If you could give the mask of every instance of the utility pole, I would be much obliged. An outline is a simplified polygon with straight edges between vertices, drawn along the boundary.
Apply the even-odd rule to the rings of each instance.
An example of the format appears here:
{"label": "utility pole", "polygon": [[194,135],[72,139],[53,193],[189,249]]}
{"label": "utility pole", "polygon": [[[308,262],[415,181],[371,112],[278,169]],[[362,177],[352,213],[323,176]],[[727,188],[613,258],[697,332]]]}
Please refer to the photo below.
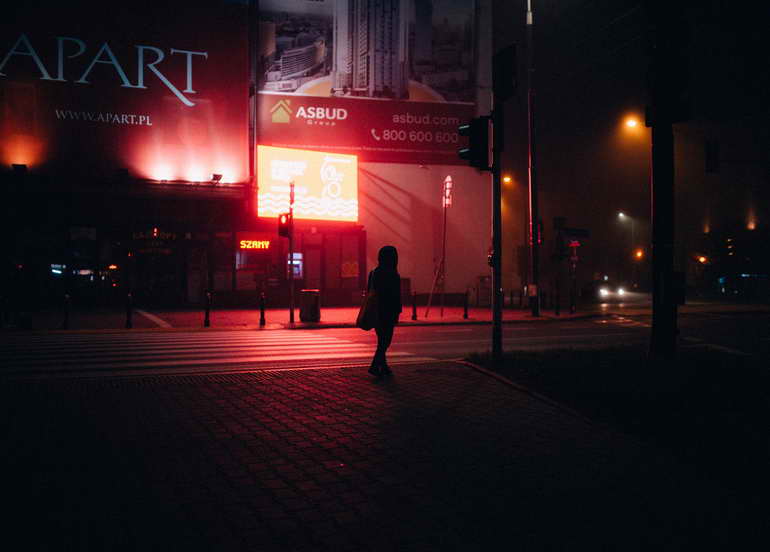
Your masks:
{"label": "utility pole", "polygon": [[502,304],[503,300],[502,285],[502,237],[501,208],[502,196],[501,169],[500,165],[504,134],[504,105],[503,98],[495,89],[492,104],[493,135],[492,162],[492,297],[492,355],[495,360],[500,360],[502,356]]}
{"label": "utility pole", "polygon": [[528,292],[532,316],[540,316],[539,287],[539,243],[540,239],[538,194],[536,172],[535,126],[534,101],[535,94],[534,79],[534,48],[532,0],[527,0],[526,30],[528,69],[528,150],[529,219],[530,259],[530,279],[528,287]]}
{"label": "utility pole", "polygon": [[502,169],[501,164],[505,133],[505,118],[504,103],[514,94],[516,83],[516,45],[508,45],[493,56],[492,137],[492,247],[493,251],[491,261],[492,269],[492,353],[495,360],[502,359],[502,309],[504,298],[502,284]]}

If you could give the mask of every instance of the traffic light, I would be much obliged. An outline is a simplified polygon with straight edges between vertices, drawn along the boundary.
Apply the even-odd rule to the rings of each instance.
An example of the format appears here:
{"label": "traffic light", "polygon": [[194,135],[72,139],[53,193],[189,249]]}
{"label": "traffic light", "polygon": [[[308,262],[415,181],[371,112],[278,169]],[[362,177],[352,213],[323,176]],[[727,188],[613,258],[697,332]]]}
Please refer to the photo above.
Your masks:
{"label": "traffic light", "polygon": [[289,238],[292,228],[293,218],[290,213],[282,213],[278,215],[278,232],[279,236],[285,237]]}
{"label": "traffic light", "polygon": [[458,156],[462,159],[468,161],[469,165],[481,170],[490,170],[489,161],[489,116],[481,116],[473,119],[468,123],[458,127],[458,132],[460,136],[468,137],[468,146],[458,150]]}

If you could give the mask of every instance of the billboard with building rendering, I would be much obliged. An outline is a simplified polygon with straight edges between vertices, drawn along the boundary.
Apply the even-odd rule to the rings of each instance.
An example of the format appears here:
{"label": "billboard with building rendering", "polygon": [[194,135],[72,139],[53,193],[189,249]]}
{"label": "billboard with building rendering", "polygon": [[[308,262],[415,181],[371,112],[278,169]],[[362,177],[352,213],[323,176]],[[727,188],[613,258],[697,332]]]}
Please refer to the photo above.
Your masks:
{"label": "billboard with building rendering", "polygon": [[475,1],[460,0],[261,0],[260,5],[259,40],[257,47],[259,62],[259,140],[262,144],[314,148],[358,154],[361,160],[435,164],[459,163],[456,152],[459,146],[457,126],[475,116],[476,73],[474,23]]}
{"label": "billboard with building rendering", "polygon": [[245,4],[218,1],[190,3],[140,1],[125,3],[84,1],[46,2],[32,0],[14,6],[15,16],[0,21],[0,125],[3,139],[0,145],[0,164],[27,165],[29,170],[47,172],[88,170],[89,174],[111,176],[120,168],[136,178],[162,180],[211,181],[213,173],[221,175],[221,183],[241,183],[248,179],[248,29]]}

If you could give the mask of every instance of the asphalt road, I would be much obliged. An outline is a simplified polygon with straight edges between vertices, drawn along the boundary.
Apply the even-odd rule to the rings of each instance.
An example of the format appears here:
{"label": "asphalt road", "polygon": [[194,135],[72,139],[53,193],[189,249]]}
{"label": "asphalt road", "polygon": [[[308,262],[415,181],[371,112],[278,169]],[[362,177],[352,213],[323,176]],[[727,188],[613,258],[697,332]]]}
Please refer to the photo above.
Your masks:
{"label": "asphalt road", "polygon": [[[504,351],[615,346],[649,343],[652,319],[650,314],[637,315],[612,315],[582,320],[503,324],[503,347]],[[770,353],[770,314],[734,313],[679,314],[680,347],[707,347],[730,351],[736,354],[763,355]],[[491,341],[491,325],[474,325],[469,326],[419,327],[397,327],[392,351],[404,351],[443,359],[462,357],[469,353],[489,350]],[[369,338],[357,330],[335,330],[337,336],[364,342]]]}
{"label": "asphalt road", "polygon": [[[377,343],[374,333],[351,328],[333,329],[252,331],[239,330],[154,332],[11,334],[3,336],[4,346],[0,352],[2,376],[22,376],[127,375],[170,373],[200,373],[328,367],[367,364]],[[503,324],[503,347],[505,351],[618,346],[648,343],[651,329],[650,315],[610,315],[588,319],[567,321],[538,321]],[[770,351],[770,314],[699,313],[679,315],[680,337],[679,346],[683,348],[709,348],[741,355],[768,355]],[[490,350],[491,328],[489,324],[433,326],[400,326],[396,330],[389,357],[391,363],[419,362],[462,358],[473,352]]]}

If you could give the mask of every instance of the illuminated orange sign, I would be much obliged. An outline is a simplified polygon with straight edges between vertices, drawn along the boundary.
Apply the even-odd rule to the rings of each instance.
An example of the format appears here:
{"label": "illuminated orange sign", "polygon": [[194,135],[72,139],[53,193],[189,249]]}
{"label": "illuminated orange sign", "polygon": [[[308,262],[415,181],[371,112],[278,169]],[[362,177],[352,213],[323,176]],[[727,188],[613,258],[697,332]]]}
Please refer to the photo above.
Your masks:
{"label": "illuminated orange sign", "polygon": [[270,245],[270,240],[240,240],[239,245],[239,249],[260,249],[264,250],[269,249]]}
{"label": "illuminated orange sign", "polygon": [[289,211],[290,182],[294,181],[295,189],[294,218],[299,219],[346,221],[358,221],[357,177],[357,156],[266,146],[258,146],[258,175],[259,181],[258,204],[258,217],[275,217]]}

